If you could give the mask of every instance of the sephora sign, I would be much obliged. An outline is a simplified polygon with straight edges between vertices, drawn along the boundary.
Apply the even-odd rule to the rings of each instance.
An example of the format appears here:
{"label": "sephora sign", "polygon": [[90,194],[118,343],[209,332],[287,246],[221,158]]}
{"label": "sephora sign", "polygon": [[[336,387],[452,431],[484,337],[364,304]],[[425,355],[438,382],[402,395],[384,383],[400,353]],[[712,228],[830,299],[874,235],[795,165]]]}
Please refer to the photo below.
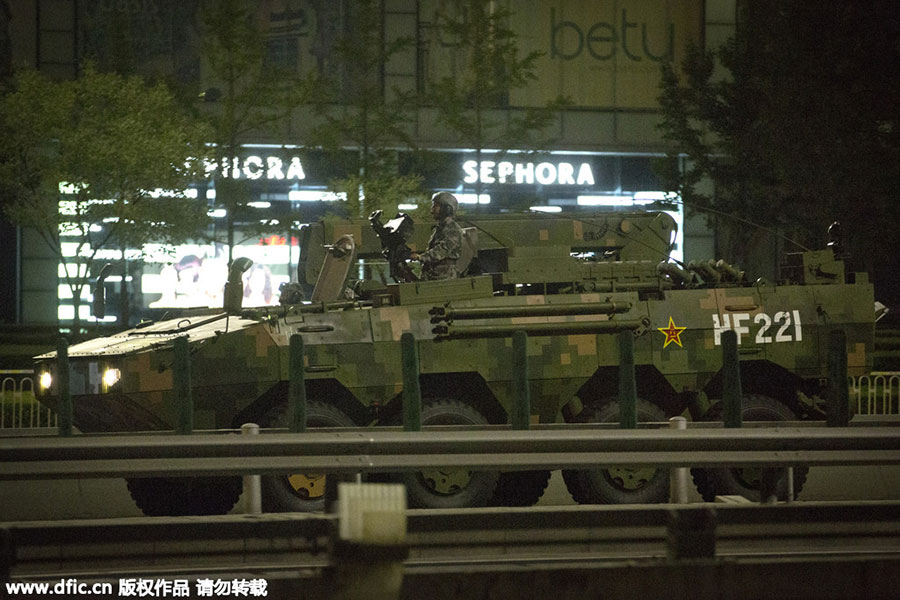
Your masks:
{"label": "sephora sign", "polygon": [[224,161],[220,164],[211,161],[206,164],[207,175],[219,170],[222,177],[236,179],[244,178],[254,180],[258,179],[279,180],[305,180],[306,176],[300,157],[294,156],[287,160],[279,156],[263,156],[252,155],[242,158],[234,157],[229,166],[228,161]]}
{"label": "sephora sign", "polygon": [[469,160],[462,163],[464,182],[468,184],[479,182],[484,184],[551,185],[593,186],[596,181],[591,163],[551,162],[480,161]]}

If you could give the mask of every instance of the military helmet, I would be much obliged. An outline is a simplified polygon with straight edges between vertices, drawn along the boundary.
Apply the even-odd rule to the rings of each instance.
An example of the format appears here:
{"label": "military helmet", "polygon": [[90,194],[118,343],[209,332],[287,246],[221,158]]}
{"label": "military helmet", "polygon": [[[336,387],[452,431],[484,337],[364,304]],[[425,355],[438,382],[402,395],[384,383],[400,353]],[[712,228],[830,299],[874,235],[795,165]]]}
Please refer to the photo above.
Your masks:
{"label": "military helmet", "polygon": [[449,208],[449,212],[451,215],[457,213],[458,202],[454,195],[448,192],[438,192],[433,195],[431,201],[435,203],[443,205]]}

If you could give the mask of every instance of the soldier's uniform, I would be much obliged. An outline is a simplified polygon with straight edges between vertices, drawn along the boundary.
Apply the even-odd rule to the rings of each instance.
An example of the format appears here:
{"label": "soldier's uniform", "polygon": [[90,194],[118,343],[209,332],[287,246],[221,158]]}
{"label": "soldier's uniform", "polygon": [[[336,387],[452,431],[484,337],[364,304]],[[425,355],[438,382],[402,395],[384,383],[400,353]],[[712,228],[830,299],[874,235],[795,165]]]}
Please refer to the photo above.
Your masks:
{"label": "soldier's uniform", "polygon": [[419,254],[423,267],[422,272],[423,278],[428,280],[449,279],[460,277],[455,266],[461,255],[463,233],[461,228],[455,221],[452,216],[446,216],[437,223],[433,230],[429,241],[427,250]]}

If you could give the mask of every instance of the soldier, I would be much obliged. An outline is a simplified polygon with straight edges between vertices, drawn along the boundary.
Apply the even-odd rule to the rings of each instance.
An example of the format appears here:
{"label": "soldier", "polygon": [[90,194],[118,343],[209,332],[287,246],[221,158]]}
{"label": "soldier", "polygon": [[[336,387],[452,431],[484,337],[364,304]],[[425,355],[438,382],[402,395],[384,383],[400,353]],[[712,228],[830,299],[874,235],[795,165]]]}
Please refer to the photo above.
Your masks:
{"label": "soldier", "polygon": [[454,219],[458,204],[457,199],[451,194],[447,192],[438,192],[432,198],[431,213],[436,223],[429,241],[427,250],[421,253],[412,252],[409,258],[422,262],[423,267],[422,271],[423,279],[431,280],[442,279],[450,279],[459,277],[456,267],[456,263],[460,257],[462,248],[462,230]]}

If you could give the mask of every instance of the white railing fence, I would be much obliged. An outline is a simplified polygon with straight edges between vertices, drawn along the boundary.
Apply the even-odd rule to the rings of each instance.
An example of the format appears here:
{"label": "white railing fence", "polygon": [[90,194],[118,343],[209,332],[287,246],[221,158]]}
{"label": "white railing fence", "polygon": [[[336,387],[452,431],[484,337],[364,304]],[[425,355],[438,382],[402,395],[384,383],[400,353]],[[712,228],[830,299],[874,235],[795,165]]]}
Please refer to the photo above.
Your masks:
{"label": "white railing fence", "polygon": [[[31,372],[23,371],[0,370],[0,429],[11,429],[53,427],[58,427],[58,417],[54,412],[38,403],[34,396],[34,382],[32,377],[24,374]],[[856,414],[865,415],[900,415],[900,372],[873,372],[868,375],[848,378],[850,400],[856,407]]]}
{"label": "white railing fence", "polygon": [[36,401],[34,394],[34,380],[30,375],[31,371],[7,370],[0,370],[0,415],[0,429],[14,429],[48,427],[56,427],[58,423],[56,414]]}
{"label": "white railing fence", "polygon": [[855,401],[856,409],[856,414],[865,415],[900,415],[900,372],[892,371],[873,372],[868,375],[857,377],[849,377],[849,389],[851,403]]}

